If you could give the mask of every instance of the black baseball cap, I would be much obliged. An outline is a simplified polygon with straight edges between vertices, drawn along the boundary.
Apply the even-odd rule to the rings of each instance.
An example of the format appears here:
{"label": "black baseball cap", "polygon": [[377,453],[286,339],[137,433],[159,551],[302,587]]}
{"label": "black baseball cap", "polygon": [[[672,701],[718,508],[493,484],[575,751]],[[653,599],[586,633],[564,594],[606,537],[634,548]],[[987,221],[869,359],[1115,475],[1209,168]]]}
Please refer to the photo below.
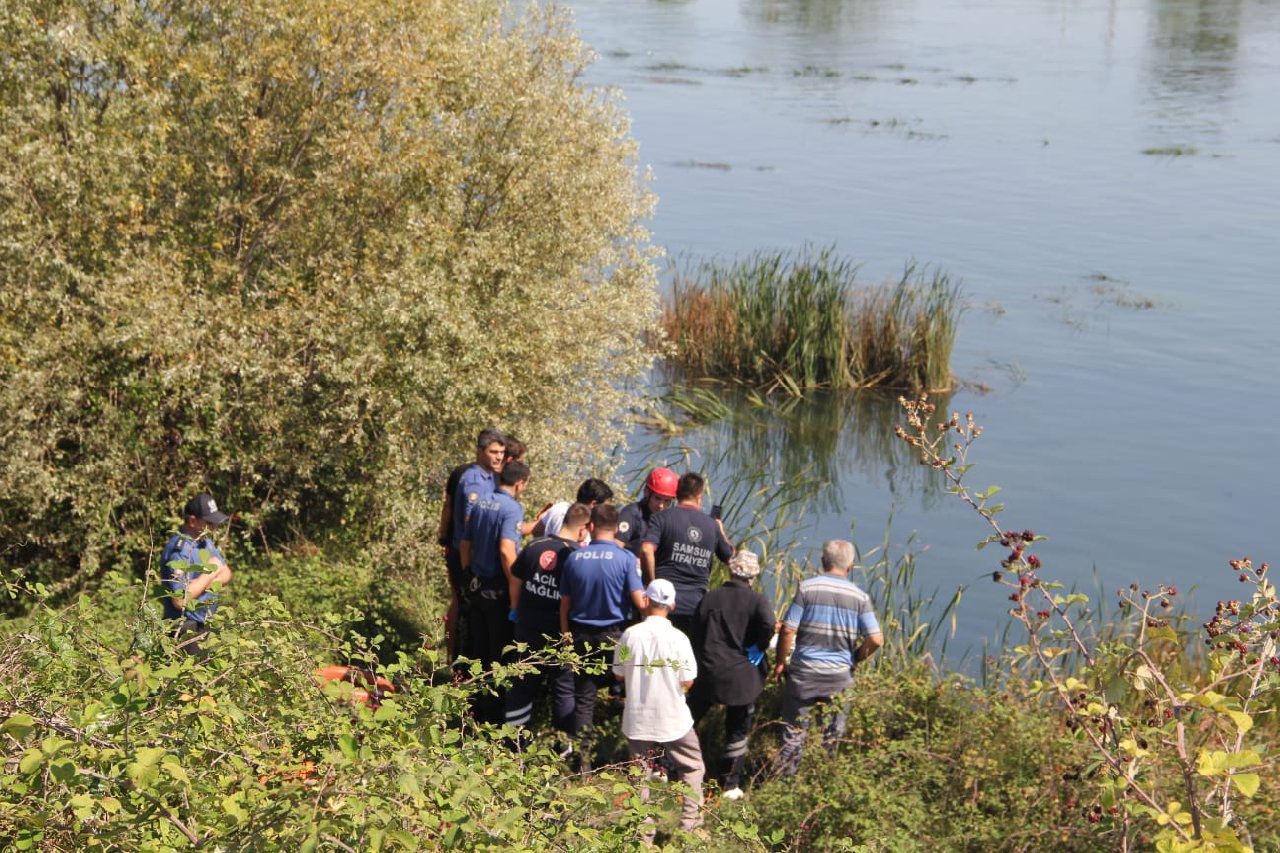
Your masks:
{"label": "black baseball cap", "polygon": [[186,516],[195,516],[210,524],[221,525],[229,519],[228,515],[220,511],[213,497],[207,493],[201,493],[192,498],[186,505],[184,512]]}

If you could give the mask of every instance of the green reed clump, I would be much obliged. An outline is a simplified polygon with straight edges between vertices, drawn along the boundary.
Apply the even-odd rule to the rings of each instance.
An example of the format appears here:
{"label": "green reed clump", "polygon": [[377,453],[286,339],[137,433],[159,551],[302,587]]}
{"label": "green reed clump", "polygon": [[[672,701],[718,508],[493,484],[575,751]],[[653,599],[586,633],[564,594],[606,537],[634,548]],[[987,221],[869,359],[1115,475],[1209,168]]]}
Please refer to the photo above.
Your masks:
{"label": "green reed clump", "polygon": [[941,391],[951,387],[950,360],[961,306],[959,286],[945,273],[910,263],[896,282],[864,287],[856,282],[857,266],[828,247],[798,252],[759,252],[731,263],[704,262],[690,275],[678,275],[662,315],[663,328],[675,346],[675,362],[684,369],[700,376],[734,379],[796,394],[811,388],[853,389],[874,387]]}

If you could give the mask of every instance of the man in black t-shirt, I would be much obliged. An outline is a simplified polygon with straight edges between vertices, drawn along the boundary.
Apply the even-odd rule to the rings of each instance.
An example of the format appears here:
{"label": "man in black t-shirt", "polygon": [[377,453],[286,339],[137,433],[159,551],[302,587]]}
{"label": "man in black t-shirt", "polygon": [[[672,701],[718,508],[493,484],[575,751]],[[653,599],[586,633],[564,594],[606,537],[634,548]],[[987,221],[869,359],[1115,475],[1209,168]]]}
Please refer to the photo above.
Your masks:
{"label": "man in black t-shirt", "polygon": [[653,516],[657,513],[667,509],[676,496],[679,477],[670,468],[658,467],[651,472],[645,483],[645,493],[641,500],[626,506],[620,511],[617,539],[621,545],[639,557],[641,556],[641,546]]}
{"label": "man in black t-shirt", "polygon": [[706,480],[699,474],[690,472],[681,477],[677,486],[676,505],[653,516],[641,548],[641,561],[645,583],[651,582],[655,577],[669,580],[676,589],[676,607],[670,618],[672,623],[688,635],[693,635],[695,624],[694,614],[708,588],[713,558],[718,557],[727,562],[734,552],[734,547],[729,540],[719,519],[713,519],[701,510]]}
{"label": "man in black t-shirt", "polygon": [[[529,645],[523,656],[554,646],[560,636],[560,572],[565,558],[574,551],[590,516],[590,510],[585,504],[573,504],[566,512],[563,523],[557,534],[534,539],[521,551],[512,568],[512,574],[522,581],[515,609],[514,641]],[[509,689],[505,701],[505,721],[515,727],[528,726],[538,697],[547,681],[551,684],[553,726],[561,732],[571,732],[575,703],[575,678],[571,667],[556,665],[539,665],[537,671],[518,678]]]}

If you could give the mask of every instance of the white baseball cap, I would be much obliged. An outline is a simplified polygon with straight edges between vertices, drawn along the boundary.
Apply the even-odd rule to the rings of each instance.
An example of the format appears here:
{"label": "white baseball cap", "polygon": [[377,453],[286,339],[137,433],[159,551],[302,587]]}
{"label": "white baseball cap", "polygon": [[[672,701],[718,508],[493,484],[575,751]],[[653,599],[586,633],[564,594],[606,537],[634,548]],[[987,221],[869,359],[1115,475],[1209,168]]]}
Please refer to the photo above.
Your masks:
{"label": "white baseball cap", "polygon": [[674,607],[676,596],[675,588],[670,581],[663,579],[655,579],[646,587],[645,594],[652,604],[668,607]]}

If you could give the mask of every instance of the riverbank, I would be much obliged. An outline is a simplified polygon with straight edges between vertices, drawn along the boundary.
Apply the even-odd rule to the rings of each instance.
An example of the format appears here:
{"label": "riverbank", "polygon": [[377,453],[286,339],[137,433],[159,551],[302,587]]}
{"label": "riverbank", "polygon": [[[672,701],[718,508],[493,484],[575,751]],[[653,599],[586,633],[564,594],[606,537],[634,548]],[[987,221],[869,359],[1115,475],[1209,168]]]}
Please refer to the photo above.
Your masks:
{"label": "riverbank", "polygon": [[[6,734],[0,833],[37,848],[130,849],[210,843],[290,849],[630,849],[645,817],[656,817],[666,829],[669,849],[756,850],[1053,850],[1148,849],[1166,826],[1116,789],[1087,736],[1091,720],[1063,710],[1016,649],[993,663],[988,686],[939,670],[906,647],[919,625],[886,627],[886,648],[861,668],[849,702],[851,725],[834,756],[813,744],[794,780],[771,779],[768,762],[778,746],[777,687],[762,694],[748,765],[748,797],[736,803],[710,798],[705,838],[685,838],[671,828],[671,790],[642,805],[624,768],[607,768],[592,778],[576,775],[539,739],[530,754],[512,755],[500,733],[463,722],[469,695],[490,685],[490,676],[472,669],[459,680],[444,664],[437,597],[404,595],[410,577],[383,574],[361,560],[311,552],[245,562],[220,612],[205,662],[174,656],[144,582],[112,575],[103,587],[60,611],[35,602],[31,615],[0,637],[1,716]],[[1234,824],[1258,851],[1280,845],[1280,802],[1275,765],[1260,764],[1257,794],[1237,798]],[[349,700],[350,686],[319,687],[310,673],[335,662],[373,667],[397,688],[377,709]],[[1185,781],[1165,764],[1135,759],[1142,783],[1167,802],[1185,801]],[[1168,645],[1163,660],[1189,690],[1209,687],[1205,656],[1183,657]],[[1275,696],[1251,707],[1251,742],[1269,743],[1276,735]],[[1143,697],[1129,689],[1114,696],[1119,719],[1144,715]],[[1184,720],[1202,735],[1217,730],[1213,708],[1200,707]],[[701,730],[709,756],[720,749],[719,716],[713,712]],[[616,717],[602,723],[603,748],[623,757]],[[1080,664],[1071,668],[1082,692],[1093,690],[1100,673]],[[1157,718],[1143,750],[1167,751]]]}

